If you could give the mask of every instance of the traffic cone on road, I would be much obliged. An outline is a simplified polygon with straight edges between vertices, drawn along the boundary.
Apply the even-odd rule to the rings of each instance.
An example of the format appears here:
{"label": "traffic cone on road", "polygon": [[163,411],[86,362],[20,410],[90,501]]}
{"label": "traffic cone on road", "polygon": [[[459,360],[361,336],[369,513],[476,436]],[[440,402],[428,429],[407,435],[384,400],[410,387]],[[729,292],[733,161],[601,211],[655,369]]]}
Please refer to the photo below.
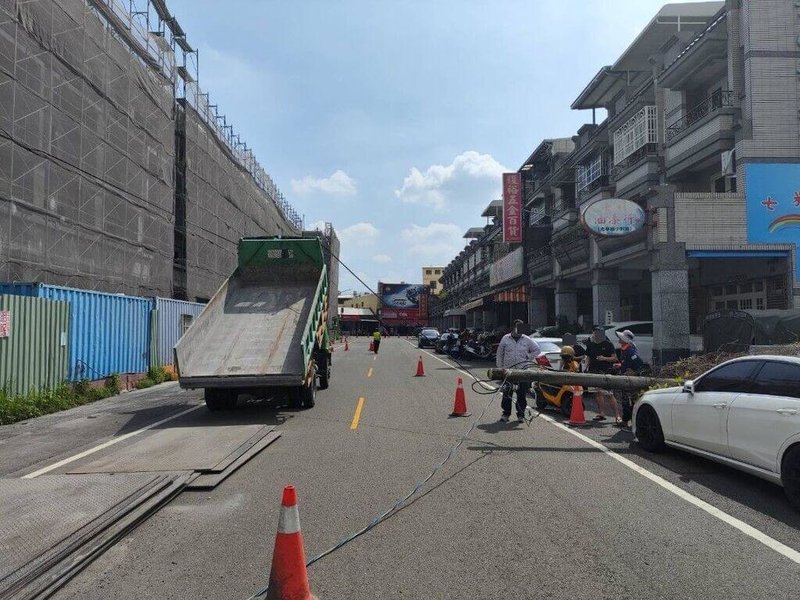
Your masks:
{"label": "traffic cone on road", "polygon": [[345,337],[345,342],[344,351],[349,351],[349,346],[348,339],[349,338]]}
{"label": "traffic cone on road", "polygon": [[283,490],[282,503],[272,560],[267,600],[312,600],[308,578],[297,504],[297,496],[295,488],[288,484]]}
{"label": "traffic cone on road", "polygon": [[462,378],[460,376],[457,381],[457,385],[453,411],[450,415],[452,417],[467,417],[471,414],[467,409],[466,401]]}
{"label": "traffic cone on road", "polygon": [[424,367],[421,355],[420,354],[418,361],[415,377],[421,377],[425,376],[424,369]]}
{"label": "traffic cone on road", "polygon": [[580,386],[573,386],[573,394],[570,414],[569,425],[574,426],[579,426],[586,425],[586,422],[583,403],[583,388]]}

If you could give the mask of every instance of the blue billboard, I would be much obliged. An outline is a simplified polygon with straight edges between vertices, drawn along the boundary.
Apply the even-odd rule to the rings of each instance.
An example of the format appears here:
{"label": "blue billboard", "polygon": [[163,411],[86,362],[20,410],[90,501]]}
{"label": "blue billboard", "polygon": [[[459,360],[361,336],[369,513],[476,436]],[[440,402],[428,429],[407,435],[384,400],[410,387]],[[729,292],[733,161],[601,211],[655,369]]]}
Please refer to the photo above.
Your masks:
{"label": "blue billboard", "polygon": [[[796,246],[800,243],[800,163],[749,163],[745,165],[747,230],[748,242],[763,244],[792,244]],[[800,280],[800,261],[795,257],[795,277]]]}

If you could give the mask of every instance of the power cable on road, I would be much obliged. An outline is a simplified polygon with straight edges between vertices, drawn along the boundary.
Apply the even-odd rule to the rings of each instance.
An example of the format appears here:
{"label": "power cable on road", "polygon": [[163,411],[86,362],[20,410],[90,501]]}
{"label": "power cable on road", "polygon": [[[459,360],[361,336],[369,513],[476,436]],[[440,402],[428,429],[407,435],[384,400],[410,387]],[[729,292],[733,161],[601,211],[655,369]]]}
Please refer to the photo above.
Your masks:
{"label": "power cable on road", "polygon": [[[444,459],[435,465],[427,476],[418,482],[412,490],[388,509],[377,516],[364,527],[343,539],[332,547],[313,557],[306,562],[306,567],[309,567],[318,561],[338,550],[369,531],[407,506],[413,499],[450,460],[461,446],[468,438],[495,400],[491,399],[485,405],[480,413],[472,422],[467,430],[450,449]],[[495,387],[489,384],[491,380],[482,380],[478,378],[468,369],[452,357],[451,358],[458,366],[473,379],[472,390],[481,395],[487,395],[491,396],[498,393],[507,382],[505,380]],[[264,596],[270,589],[268,585],[246,599],[251,600]],[[532,364],[528,362],[522,362],[511,366],[524,368]],[[482,386],[490,391],[477,392],[475,385]]]}

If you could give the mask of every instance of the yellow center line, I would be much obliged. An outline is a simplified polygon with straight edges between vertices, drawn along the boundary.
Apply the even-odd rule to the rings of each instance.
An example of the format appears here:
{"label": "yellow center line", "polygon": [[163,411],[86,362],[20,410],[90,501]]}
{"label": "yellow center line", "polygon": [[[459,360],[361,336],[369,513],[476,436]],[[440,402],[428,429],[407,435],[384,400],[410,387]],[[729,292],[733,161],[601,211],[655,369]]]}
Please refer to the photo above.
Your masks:
{"label": "yellow center line", "polygon": [[354,416],[350,426],[351,430],[357,429],[359,422],[365,399],[364,397],[359,397]]}
{"label": "yellow center line", "polygon": [[373,369],[371,366],[368,371],[367,376],[369,378],[371,378],[373,373]]}

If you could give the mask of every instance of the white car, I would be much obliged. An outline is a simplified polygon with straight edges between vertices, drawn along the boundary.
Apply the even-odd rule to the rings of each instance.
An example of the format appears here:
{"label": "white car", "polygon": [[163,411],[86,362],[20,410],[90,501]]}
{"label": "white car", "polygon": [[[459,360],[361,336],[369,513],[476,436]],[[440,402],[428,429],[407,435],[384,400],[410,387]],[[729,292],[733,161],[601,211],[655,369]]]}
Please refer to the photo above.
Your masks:
{"label": "white car", "polygon": [[[562,338],[532,338],[538,344],[542,354],[548,359],[549,365],[554,369],[559,370],[561,362],[560,353],[562,345]],[[548,366],[543,364],[542,366]]]}
{"label": "white car", "polygon": [[705,373],[696,380],[685,382],[684,386],[647,391],[636,404],[633,415],[633,432],[642,447],[650,451],[657,451],[667,446],[690,452],[747,472],[783,486],[788,497],[794,506],[800,510],[800,358],[777,356],[749,356],[728,361]]}
{"label": "white car", "polygon": [[[619,340],[615,332],[621,332],[625,330],[630,330],[634,335],[634,341],[638,351],[639,355],[646,364],[653,364],[653,321],[630,321],[628,322],[617,322],[601,326],[605,329],[606,337],[617,347]],[[588,335],[580,335],[577,340],[582,343],[586,341],[589,337]]]}

